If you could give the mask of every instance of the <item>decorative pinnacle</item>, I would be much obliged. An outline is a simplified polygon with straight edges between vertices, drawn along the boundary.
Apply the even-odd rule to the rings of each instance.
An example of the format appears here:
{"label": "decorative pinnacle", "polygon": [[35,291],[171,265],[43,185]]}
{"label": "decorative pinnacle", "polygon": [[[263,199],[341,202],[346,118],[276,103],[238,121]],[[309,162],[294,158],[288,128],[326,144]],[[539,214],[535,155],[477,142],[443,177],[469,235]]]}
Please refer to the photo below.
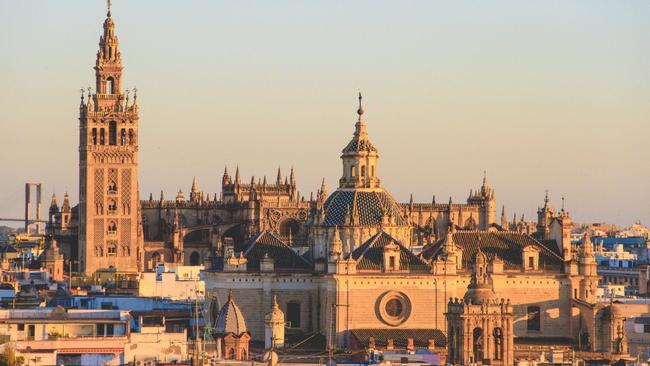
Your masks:
{"label": "decorative pinnacle", "polygon": [[358,94],[359,104],[359,106],[357,112],[358,116],[359,114],[359,119],[361,119],[362,114],[363,116],[364,111],[362,107],[362,96],[360,91]]}
{"label": "decorative pinnacle", "polygon": [[111,0],[107,0],[107,16],[110,17],[111,15],[111,8],[112,2]]}
{"label": "decorative pinnacle", "polygon": [[81,99],[83,102],[84,98],[84,93],[85,91],[82,87],[80,90],[81,95]]}

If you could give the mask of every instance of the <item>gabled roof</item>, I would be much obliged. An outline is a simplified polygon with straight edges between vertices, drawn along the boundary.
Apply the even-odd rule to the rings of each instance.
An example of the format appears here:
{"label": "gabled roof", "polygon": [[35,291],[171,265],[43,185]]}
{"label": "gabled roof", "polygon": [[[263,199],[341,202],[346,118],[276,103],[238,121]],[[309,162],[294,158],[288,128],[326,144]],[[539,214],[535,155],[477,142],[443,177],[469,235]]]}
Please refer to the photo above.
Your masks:
{"label": "gabled roof", "polygon": [[[504,261],[504,269],[509,270],[516,270],[521,269],[522,264],[522,251],[524,247],[532,246],[538,249],[540,262],[539,267],[544,270],[563,271],[563,259],[560,255],[529,235],[510,231],[504,232],[470,231],[459,231],[452,234],[453,241],[457,246],[461,248],[463,253],[462,258],[464,268],[472,268],[479,248],[490,260],[497,256]],[[427,260],[434,260],[439,254],[444,238],[426,247],[421,254],[421,257]]]}
{"label": "gabled roof", "polygon": [[249,271],[259,271],[260,267],[260,260],[266,257],[273,259],[274,263],[274,270],[279,271],[289,271],[302,272],[311,271],[313,267],[309,261],[302,257],[290,247],[274,234],[268,231],[263,231],[251,239],[244,250],[244,255],[248,261],[247,267]]}
{"label": "gabled roof", "polygon": [[397,240],[384,231],[380,231],[374,235],[352,252],[352,257],[357,263],[357,270],[381,271],[383,266],[383,259],[384,247],[390,244],[398,245],[400,253],[400,270],[402,270],[419,273],[429,273],[431,269],[430,265],[414,254]]}

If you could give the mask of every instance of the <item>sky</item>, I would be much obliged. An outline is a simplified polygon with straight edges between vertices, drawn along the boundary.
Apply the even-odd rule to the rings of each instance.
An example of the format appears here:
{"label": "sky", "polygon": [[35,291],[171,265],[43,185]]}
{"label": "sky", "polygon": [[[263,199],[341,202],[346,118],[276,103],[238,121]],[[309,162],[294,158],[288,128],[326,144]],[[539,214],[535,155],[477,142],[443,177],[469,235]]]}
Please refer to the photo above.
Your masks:
{"label": "sky", "polygon": [[[559,208],[562,196],[575,222],[608,222],[626,226],[638,220],[650,224],[650,1],[283,1],[113,1],[112,11],[125,67],[122,85],[137,88],[140,108],[139,178],[142,199],[163,190],[169,199],[180,189],[187,193],[195,175],[203,192],[218,193],[225,164],[233,173],[237,163],[246,182],[253,175],[274,178],[279,165],[285,174],[294,166],[300,192],[308,198],[324,177],[332,193],[341,174],[340,152],[352,136],[356,116],[358,90],[362,92],[368,133],[381,156],[378,170],[383,186],[399,200],[429,202],[434,194],[438,202],[465,202],[470,190],[479,187],[485,169],[499,206],[504,205],[509,219],[515,213],[532,220],[548,188],[552,203]],[[52,191],[61,199],[66,190],[75,204],[78,199],[78,120],[79,88],[94,85],[94,64],[106,8],[104,1],[72,0],[60,1],[0,0],[0,217],[21,218],[25,181],[43,183],[45,215]]]}

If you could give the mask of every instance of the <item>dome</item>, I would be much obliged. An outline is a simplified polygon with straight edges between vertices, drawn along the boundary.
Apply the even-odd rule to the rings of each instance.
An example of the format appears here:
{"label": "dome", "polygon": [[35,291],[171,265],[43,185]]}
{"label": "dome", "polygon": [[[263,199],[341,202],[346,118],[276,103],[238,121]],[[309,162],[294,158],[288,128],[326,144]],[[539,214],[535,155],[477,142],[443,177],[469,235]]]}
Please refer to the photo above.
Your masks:
{"label": "dome", "polygon": [[378,151],[371,142],[368,138],[353,138],[346,146],[342,151],[343,154],[354,152],[372,152],[377,153]]}
{"label": "dome", "polygon": [[235,302],[232,289],[229,294],[228,300],[220,310],[214,324],[214,330],[216,335],[234,334],[238,336],[242,335],[243,333],[247,333],[247,329],[244,318],[241,311]]}
{"label": "dome", "polygon": [[497,294],[493,291],[492,286],[485,284],[470,284],[467,291],[464,296],[464,300],[467,302],[468,301],[475,305],[479,305],[493,300],[497,298]]}
{"label": "dome", "polygon": [[324,203],[324,218],[323,225],[328,226],[342,226],[346,225],[346,215],[358,215],[358,223],[362,226],[378,226],[382,224],[384,216],[388,218],[392,217],[396,226],[408,226],[408,222],[403,216],[400,206],[390,194],[382,189],[374,189],[372,190],[338,190],[332,193]]}

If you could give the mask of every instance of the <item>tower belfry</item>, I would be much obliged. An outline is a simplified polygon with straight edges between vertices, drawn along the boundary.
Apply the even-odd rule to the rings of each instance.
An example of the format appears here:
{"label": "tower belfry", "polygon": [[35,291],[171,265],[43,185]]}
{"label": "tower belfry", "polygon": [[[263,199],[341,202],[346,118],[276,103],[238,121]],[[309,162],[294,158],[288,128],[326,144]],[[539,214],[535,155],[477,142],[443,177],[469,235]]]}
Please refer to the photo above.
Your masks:
{"label": "tower belfry", "polygon": [[137,95],[134,90],[132,101],[123,91],[122,82],[123,64],[115,24],[111,14],[111,4],[109,0],[95,63],[95,94],[89,88],[86,100],[82,91],[80,110],[80,179],[79,216],[80,220],[79,245],[80,270],[88,275],[102,268],[114,268],[119,271],[135,272],[141,268],[142,238],[139,231],[138,158],[138,114]]}

